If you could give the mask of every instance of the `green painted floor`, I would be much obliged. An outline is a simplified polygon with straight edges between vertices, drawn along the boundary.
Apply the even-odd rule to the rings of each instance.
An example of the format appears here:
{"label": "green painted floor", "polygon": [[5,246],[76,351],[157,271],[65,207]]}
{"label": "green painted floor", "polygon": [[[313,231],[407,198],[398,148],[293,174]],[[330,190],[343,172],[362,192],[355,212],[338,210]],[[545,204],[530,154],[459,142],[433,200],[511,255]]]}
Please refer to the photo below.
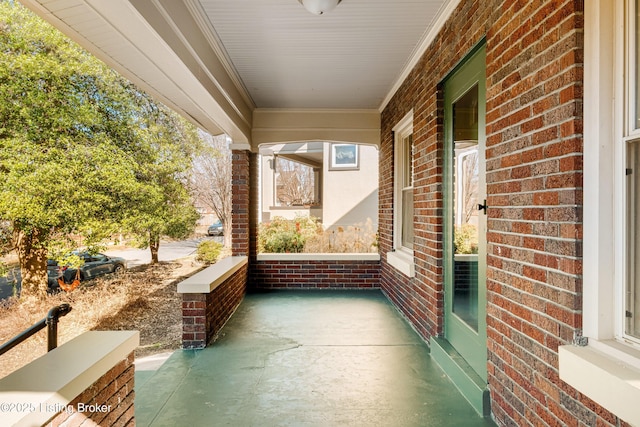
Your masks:
{"label": "green painted floor", "polygon": [[136,426],[403,426],[493,426],[492,422],[477,415],[431,358],[428,347],[408,325],[379,291],[278,291],[247,295],[238,310],[225,327],[219,340],[205,350],[180,350],[173,353],[157,371],[136,371]]}

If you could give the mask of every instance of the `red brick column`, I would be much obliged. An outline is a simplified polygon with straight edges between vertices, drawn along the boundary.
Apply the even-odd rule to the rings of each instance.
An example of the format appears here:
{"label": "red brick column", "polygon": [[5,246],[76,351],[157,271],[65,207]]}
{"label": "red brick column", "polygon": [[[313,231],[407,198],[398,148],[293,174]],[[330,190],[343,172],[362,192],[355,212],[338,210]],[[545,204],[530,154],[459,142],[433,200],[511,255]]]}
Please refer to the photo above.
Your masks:
{"label": "red brick column", "polygon": [[232,150],[232,255],[249,255],[250,245],[249,241],[250,219],[250,152],[242,150]]}
{"label": "red brick column", "polygon": [[260,178],[259,169],[259,155],[257,154],[251,153],[249,157],[250,183],[249,218],[249,264],[251,269],[257,256],[258,226],[259,213],[260,209],[259,204],[259,191],[260,187],[259,182]]}
{"label": "red brick column", "polygon": [[183,348],[204,348],[207,343],[207,334],[206,330],[207,316],[207,311],[206,307],[207,301],[207,294],[192,293],[183,294],[182,309],[183,332],[182,339]]}

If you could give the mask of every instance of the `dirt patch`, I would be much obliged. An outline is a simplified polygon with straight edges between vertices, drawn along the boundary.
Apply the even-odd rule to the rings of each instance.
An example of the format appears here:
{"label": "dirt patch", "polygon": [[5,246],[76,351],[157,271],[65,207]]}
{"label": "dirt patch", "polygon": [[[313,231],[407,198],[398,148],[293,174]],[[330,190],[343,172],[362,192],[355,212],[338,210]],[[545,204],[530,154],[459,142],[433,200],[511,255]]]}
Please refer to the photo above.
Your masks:
{"label": "dirt patch", "polygon": [[[58,346],[89,330],[140,330],[140,346],[135,352],[137,358],[180,348],[182,336],[181,295],[176,292],[177,283],[204,267],[189,258],[180,260],[131,270],[117,277],[110,276],[87,282],[73,292],[49,296],[43,301],[23,301],[11,299],[0,305],[0,342],[5,342],[45,317],[50,308],[63,303],[69,303],[73,310],[59,321],[58,328],[59,333]],[[0,378],[5,376],[47,352],[47,334],[45,329],[0,357]]]}

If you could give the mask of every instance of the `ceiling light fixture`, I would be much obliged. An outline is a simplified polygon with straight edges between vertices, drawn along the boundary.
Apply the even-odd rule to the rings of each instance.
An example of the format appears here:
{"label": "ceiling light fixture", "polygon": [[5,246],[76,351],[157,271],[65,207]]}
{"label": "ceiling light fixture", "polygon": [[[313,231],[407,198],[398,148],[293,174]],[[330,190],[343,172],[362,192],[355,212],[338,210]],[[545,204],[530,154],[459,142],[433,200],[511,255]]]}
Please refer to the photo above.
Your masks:
{"label": "ceiling light fixture", "polygon": [[342,0],[298,0],[308,11],[316,15],[322,15],[330,11],[336,7]]}

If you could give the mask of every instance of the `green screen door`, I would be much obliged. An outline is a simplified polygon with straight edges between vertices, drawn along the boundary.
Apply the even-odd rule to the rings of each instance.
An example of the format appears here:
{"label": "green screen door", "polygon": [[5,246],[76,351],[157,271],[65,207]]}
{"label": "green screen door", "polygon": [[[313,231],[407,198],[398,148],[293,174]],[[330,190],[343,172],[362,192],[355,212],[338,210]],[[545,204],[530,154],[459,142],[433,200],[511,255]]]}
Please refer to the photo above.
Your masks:
{"label": "green screen door", "polygon": [[485,167],[485,51],[483,46],[470,56],[444,83],[445,115],[445,208],[444,231],[445,271],[445,338],[478,374],[485,380],[487,356],[486,339],[486,230],[487,219]]}

